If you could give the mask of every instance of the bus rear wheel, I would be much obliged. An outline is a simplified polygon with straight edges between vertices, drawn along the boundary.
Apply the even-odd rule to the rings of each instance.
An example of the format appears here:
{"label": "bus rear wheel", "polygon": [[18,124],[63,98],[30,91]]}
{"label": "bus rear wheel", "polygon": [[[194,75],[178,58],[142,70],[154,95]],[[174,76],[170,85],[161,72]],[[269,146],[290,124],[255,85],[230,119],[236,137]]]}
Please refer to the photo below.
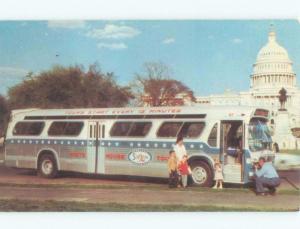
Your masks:
{"label": "bus rear wheel", "polygon": [[57,167],[56,161],[53,155],[51,154],[45,154],[41,156],[38,162],[38,174],[40,177],[49,178],[54,178],[56,177],[58,172]]}
{"label": "bus rear wheel", "polygon": [[195,161],[191,163],[191,170],[192,174],[191,175],[194,185],[202,187],[211,187],[213,183],[213,176],[212,171],[210,167],[206,162],[202,161]]}

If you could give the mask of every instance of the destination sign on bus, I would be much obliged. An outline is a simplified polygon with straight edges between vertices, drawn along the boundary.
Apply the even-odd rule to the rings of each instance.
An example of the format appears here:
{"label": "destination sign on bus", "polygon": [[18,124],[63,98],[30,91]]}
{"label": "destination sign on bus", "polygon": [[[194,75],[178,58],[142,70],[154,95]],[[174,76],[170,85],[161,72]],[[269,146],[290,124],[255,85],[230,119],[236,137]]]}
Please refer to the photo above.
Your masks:
{"label": "destination sign on bus", "polygon": [[260,109],[256,109],[254,113],[255,116],[259,116],[268,117],[269,113],[269,111],[268,110]]}

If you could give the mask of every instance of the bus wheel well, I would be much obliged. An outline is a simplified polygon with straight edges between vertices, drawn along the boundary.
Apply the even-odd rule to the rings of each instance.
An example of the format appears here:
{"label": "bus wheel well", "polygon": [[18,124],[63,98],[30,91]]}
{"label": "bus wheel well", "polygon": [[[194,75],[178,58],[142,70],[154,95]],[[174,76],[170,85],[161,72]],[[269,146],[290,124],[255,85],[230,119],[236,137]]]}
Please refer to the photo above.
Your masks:
{"label": "bus wheel well", "polygon": [[37,172],[39,176],[46,178],[54,178],[57,176],[58,172],[58,165],[56,157],[54,152],[50,150],[43,150],[39,153],[37,161]]}
{"label": "bus wheel well", "polygon": [[206,163],[211,169],[212,170],[213,170],[213,166],[209,159],[203,156],[194,156],[188,159],[189,164],[191,164],[197,161],[201,161]]}
{"label": "bus wheel well", "polygon": [[214,171],[212,165],[212,164],[209,159],[203,156],[194,156],[188,160],[191,170],[191,177],[193,181],[193,185],[194,184],[201,187],[211,187],[213,184]]}
{"label": "bus wheel well", "polygon": [[50,150],[42,150],[39,154],[37,160],[37,165],[38,165],[41,159],[44,155],[50,155],[54,157],[56,165],[57,165],[57,162],[56,157],[54,152]]}

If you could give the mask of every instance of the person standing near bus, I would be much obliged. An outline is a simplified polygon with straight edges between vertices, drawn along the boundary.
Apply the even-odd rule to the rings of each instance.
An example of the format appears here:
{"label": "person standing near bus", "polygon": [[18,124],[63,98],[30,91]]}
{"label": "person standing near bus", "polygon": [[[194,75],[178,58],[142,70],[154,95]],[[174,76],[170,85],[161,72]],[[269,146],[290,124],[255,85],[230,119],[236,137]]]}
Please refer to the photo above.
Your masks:
{"label": "person standing near bus", "polygon": [[219,160],[216,160],[215,163],[214,167],[215,173],[215,178],[214,176],[215,183],[215,187],[214,185],[213,189],[217,189],[219,187],[221,189],[223,189],[223,171],[222,166]]}
{"label": "person standing near bus", "polygon": [[[173,149],[174,149],[177,159],[177,166],[179,166],[181,161],[182,161],[184,156],[187,156],[187,152],[184,145],[183,141],[183,137],[180,135],[178,135],[177,138],[176,143]],[[178,177],[178,181],[179,179],[178,186],[179,187],[180,187],[182,182],[182,179],[180,171],[179,170]]]}
{"label": "person standing near bus", "polygon": [[177,138],[176,143],[173,149],[174,149],[178,162],[178,165],[181,160],[182,160],[185,155],[187,156],[187,152],[184,145],[183,140],[183,138],[180,134]]}
{"label": "person standing near bus", "polygon": [[274,142],[273,147],[273,152],[275,153],[279,153],[280,149],[279,151],[279,146],[277,142]]}
{"label": "person standing near bus", "polygon": [[187,155],[184,155],[182,160],[179,163],[178,169],[181,176],[181,180],[183,188],[186,188],[187,187],[188,177],[190,169],[187,161]]}
{"label": "person standing near bus", "polygon": [[170,150],[169,155],[168,164],[169,182],[169,188],[176,188],[178,184],[178,180],[177,165],[177,158],[174,150]]}

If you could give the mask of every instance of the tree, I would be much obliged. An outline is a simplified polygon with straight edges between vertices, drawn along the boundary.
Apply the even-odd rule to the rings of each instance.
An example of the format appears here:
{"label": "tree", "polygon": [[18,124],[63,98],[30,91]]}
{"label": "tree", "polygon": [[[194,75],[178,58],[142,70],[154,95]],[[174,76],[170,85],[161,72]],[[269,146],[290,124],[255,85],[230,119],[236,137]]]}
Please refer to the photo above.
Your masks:
{"label": "tree", "polygon": [[87,107],[119,107],[127,105],[129,101],[133,96],[129,88],[120,86],[115,82],[113,73],[109,73],[105,74],[101,72],[98,65],[96,64],[90,66],[87,72],[84,71],[83,67],[79,66],[61,67],[63,66],[55,66],[50,70],[42,72],[37,75],[32,74],[26,77],[23,82],[9,89],[8,93],[10,106],[14,109],[19,108],[27,108],[31,107],[44,108],[64,108]]}
{"label": "tree", "polygon": [[136,90],[137,98],[139,104],[146,104],[150,106],[168,106],[183,105],[186,100],[195,101],[194,95],[190,88],[189,88],[181,82],[177,80],[171,78],[171,72],[169,67],[164,64],[160,62],[149,62],[144,64],[144,72],[140,74],[136,74],[136,80],[133,86]]}
{"label": "tree", "polygon": [[9,113],[9,109],[8,107],[6,98],[4,96],[0,95],[0,139],[5,133],[4,134],[6,127],[8,119]]}

